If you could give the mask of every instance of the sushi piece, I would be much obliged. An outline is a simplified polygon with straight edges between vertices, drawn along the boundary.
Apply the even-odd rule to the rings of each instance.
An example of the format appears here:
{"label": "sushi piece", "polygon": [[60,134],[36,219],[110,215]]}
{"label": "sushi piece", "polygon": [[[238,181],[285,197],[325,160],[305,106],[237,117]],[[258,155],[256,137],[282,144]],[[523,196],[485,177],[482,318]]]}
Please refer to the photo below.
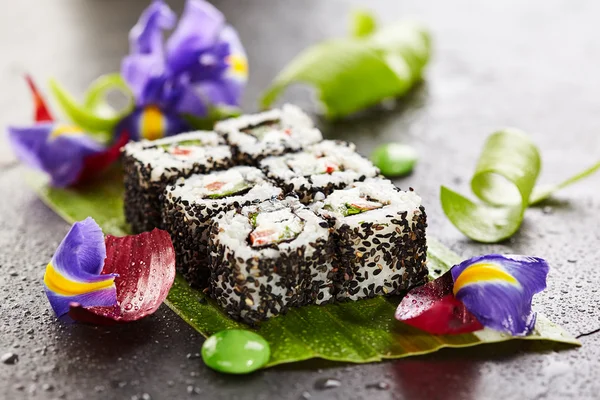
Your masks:
{"label": "sushi piece", "polygon": [[215,132],[203,131],[199,131],[178,135],[154,141],[131,142],[124,147],[122,151],[125,190],[124,201],[124,210],[126,219],[135,233],[151,230],[156,227],[161,227],[161,196],[166,186],[181,177],[187,177],[194,173],[205,173],[216,170],[229,168],[233,163],[231,150],[222,137]]}
{"label": "sushi piece", "polygon": [[334,247],[328,223],[292,196],[282,200],[274,200],[229,210],[214,220],[209,237],[211,275],[210,280],[210,292],[217,302],[232,317],[251,324],[285,312],[291,307],[297,307],[313,303],[322,304],[332,300],[332,278],[334,274],[330,261],[333,255]]}
{"label": "sushi piece", "polygon": [[334,266],[337,270],[335,280],[336,299],[340,300],[347,299],[354,300],[382,295],[393,295],[426,282],[428,274],[426,263],[426,215],[419,196],[412,191],[406,192],[399,190],[391,181],[380,178],[371,178],[364,181],[354,183],[347,189],[335,191],[323,200],[315,203],[314,208],[318,214],[329,221],[332,227],[336,248]]}
{"label": "sushi piece", "polygon": [[238,166],[225,171],[221,171],[179,179],[174,185],[170,185],[165,191],[162,215],[164,228],[170,233],[176,253],[178,269],[192,285],[201,288],[205,288],[209,274],[208,263],[208,229],[213,217],[231,206],[239,207],[259,201],[270,199],[281,195],[281,189],[272,184],[259,169],[247,166]]}
{"label": "sushi piece", "polygon": [[281,155],[286,153],[299,151],[306,146],[322,140],[322,134],[314,125],[310,117],[297,107],[287,104],[280,109],[275,109],[260,113],[226,120],[216,124],[215,130],[224,135],[234,151],[238,164],[252,165],[256,166],[261,159],[268,156]]}
{"label": "sushi piece", "polygon": [[379,175],[379,171],[370,161],[356,153],[354,144],[340,141],[326,140],[310,146],[301,152],[275,157],[266,158],[260,162],[261,169],[283,189],[285,193],[295,193],[303,203],[308,203],[312,201],[316,193],[321,192],[327,195],[337,189],[341,189],[356,181],[361,181],[367,178]]}

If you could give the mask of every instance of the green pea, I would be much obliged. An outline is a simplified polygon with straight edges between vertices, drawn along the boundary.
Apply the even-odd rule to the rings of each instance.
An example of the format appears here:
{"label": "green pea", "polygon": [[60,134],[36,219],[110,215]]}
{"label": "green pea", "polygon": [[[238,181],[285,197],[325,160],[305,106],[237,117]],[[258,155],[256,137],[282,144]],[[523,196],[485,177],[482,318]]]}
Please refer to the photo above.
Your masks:
{"label": "green pea", "polygon": [[407,175],[411,173],[418,158],[416,151],[410,146],[398,143],[389,143],[377,147],[372,153],[370,158],[374,165],[378,167],[383,175],[387,177],[394,177]]}
{"label": "green pea", "polygon": [[270,355],[270,348],[268,342],[261,336],[251,331],[232,329],[218,332],[207,339],[202,346],[202,357],[205,364],[211,368],[220,372],[234,374],[244,374],[252,372],[261,368],[269,361]]}

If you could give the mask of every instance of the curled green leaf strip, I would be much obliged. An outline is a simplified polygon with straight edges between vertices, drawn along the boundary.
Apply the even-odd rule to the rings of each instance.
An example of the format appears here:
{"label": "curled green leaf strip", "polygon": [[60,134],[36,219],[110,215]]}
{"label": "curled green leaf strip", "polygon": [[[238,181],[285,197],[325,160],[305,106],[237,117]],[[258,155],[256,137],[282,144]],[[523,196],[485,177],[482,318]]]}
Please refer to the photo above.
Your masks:
{"label": "curled green leaf strip", "polygon": [[525,211],[528,206],[542,201],[558,190],[590,175],[600,169],[600,163],[559,184],[535,189],[536,182],[541,168],[541,160],[538,148],[525,133],[514,129],[505,129],[491,135],[486,142],[471,181],[471,189],[480,202],[477,203],[444,186],[441,187],[441,199],[442,207],[446,215],[457,228],[468,237],[476,241],[486,243],[496,243],[511,237],[519,228],[523,220]]}
{"label": "curled green leaf strip", "polygon": [[547,199],[555,192],[563,188],[579,181],[591,175],[600,170],[600,162],[599,162],[579,173],[557,184],[549,185],[545,185],[535,188],[531,196],[530,205],[536,205],[542,202]]}
{"label": "curled green leaf strip", "polygon": [[[107,118],[119,119],[133,111],[135,101],[129,87],[120,74],[115,73],[103,75],[98,78],[90,85],[85,94],[84,107],[89,111],[99,116],[103,116]],[[107,98],[108,94],[113,91],[122,94],[128,101],[127,106],[120,110],[117,110],[108,103]]]}
{"label": "curled green leaf strip", "polygon": [[60,84],[55,80],[50,80],[49,84],[55,99],[71,122],[77,125],[103,142],[108,142],[112,139],[113,131],[118,122],[133,109],[133,100],[125,109],[118,111],[114,110],[106,101],[106,95],[111,91],[118,91],[122,93],[130,99],[132,99],[129,89],[122,79],[119,74],[112,74],[102,76],[92,83],[85,96],[85,100],[83,104],[79,104],[75,98]]}
{"label": "curled green leaf strip", "polygon": [[376,104],[385,99],[405,95],[422,77],[423,71],[429,59],[431,50],[429,34],[421,25],[410,22],[403,22],[375,31],[374,21],[372,28],[367,25],[368,15],[363,13],[356,17],[363,26],[353,28],[355,37],[342,39],[334,39],[317,44],[303,51],[284,68],[263,95],[261,102],[262,108],[268,108],[282,93],[289,86],[296,83],[304,83],[315,87],[327,117],[331,119],[340,118]]}

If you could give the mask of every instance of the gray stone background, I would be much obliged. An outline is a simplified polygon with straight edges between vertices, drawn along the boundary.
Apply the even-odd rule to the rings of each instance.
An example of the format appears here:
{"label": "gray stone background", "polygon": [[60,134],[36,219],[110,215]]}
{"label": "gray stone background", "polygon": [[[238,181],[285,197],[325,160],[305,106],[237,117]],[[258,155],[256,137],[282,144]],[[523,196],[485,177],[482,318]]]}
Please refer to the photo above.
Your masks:
{"label": "gray stone background", "polygon": [[[299,399],[302,395],[316,399],[583,399],[600,398],[600,334],[592,333],[600,328],[599,285],[599,175],[559,193],[544,209],[529,209],[521,231],[505,244],[481,245],[468,241],[445,219],[439,204],[439,186],[445,184],[468,193],[468,181],[486,136],[499,128],[512,125],[531,133],[541,150],[544,164],[541,182],[556,182],[600,159],[600,52],[599,27],[600,3],[593,1],[541,0],[527,1],[491,1],[379,0],[367,2],[332,0],[222,0],[215,2],[239,32],[250,56],[251,77],[244,100],[245,110],[256,110],[256,97],[284,65],[302,49],[322,39],[346,34],[346,15],[354,6],[369,6],[385,23],[409,16],[424,21],[433,32],[435,51],[425,85],[390,111],[376,111],[350,121],[321,125],[327,136],[355,141],[360,151],[367,154],[379,143],[395,140],[414,145],[422,157],[413,175],[397,182],[402,187],[414,186],[421,194],[429,215],[429,232],[464,257],[493,252],[520,253],[545,257],[552,265],[548,290],[536,298],[536,308],[582,339],[582,348],[540,352],[519,343],[462,350],[445,350],[430,356],[366,365],[351,365],[314,362],[279,367],[242,377],[225,376],[210,371],[193,355],[199,351],[203,339],[165,306],[144,321],[118,327],[62,326],[51,314],[41,285],[44,268],[69,226],[41,203],[22,180],[24,169],[15,161],[2,134],[0,143],[0,353],[13,352],[20,356],[17,365],[0,364],[0,398],[128,399],[145,395],[155,399],[191,398],[214,399]],[[0,15],[0,125],[30,122],[32,104],[21,74],[31,72],[41,85],[48,77],[58,77],[71,92],[81,94],[95,76],[116,70],[128,49],[127,32],[148,2],[107,0],[3,1]],[[323,391],[314,389],[315,380],[324,377],[340,379],[342,387]],[[286,98],[311,109],[305,91],[291,91]],[[385,381],[391,389],[379,391],[366,386]],[[168,2],[181,12],[183,0]]]}

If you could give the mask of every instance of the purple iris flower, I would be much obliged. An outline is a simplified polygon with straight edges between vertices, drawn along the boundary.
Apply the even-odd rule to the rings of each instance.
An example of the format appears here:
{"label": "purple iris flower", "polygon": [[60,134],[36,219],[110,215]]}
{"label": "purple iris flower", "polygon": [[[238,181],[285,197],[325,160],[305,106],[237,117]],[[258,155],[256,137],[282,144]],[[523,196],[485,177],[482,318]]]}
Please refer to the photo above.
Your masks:
{"label": "purple iris flower", "polygon": [[457,299],[462,302],[471,313],[485,326],[497,330],[509,333],[514,336],[521,336],[529,334],[535,328],[536,313],[532,311],[532,297],[546,288],[546,280],[549,269],[547,262],[541,258],[515,255],[507,255],[491,254],[467,260],[452,268],[451,272],[454,283],[453,292]]}
{"label": "purple iris flower", "polygon": [[167,296],[175,278],[175,252],[169,233],[157,229],[134,236],[116,237],[110,235],[105,238],[100,227],[92,218],[89,217],[82,221],[74,223],[58,248],[51,261],[47,266],[44,277],[44,285],[47,297],[57,317],[66,322],[77,321],[100,324],[111,324],[138,320],[155,312]]}
{"label": "purple iris flower", "polygon": [[106,147],[93,139],[77,127],[49,122],[44,122],[28,127],[21,128],[15,127],[8,127],[9,139],[18,158],[30,166],[48,173],[51,178],[51,184],[56,187],[65,187],[77,182],[84,168],[86,158],[104,152]]}
{"label": "purple iris flower", "polygon": [[[161,0],[155,0],[144,12],[130,33],[130,53],[122,62],[121,74],[132,90],[136,103],[135,110],[118,126],[118,131],[126,130],[133,140],[158,138],[179,133],[190,128],[187,117],[205,118],[211,106],[238,106],[247,79],[248,71],[246,54],[235,30],[227,24],[221,12],[204,0],[188,0],[183,14],[175,28],[176,19],[172,10]],[[164,46],[163,42],[163,31],[175,27],[174,31]]]}
{"label": "purple iris flower", "polygon": [[44,283],[46,294],[55,313],[59,318],[69,320],[68,314],[71,303],[77,303],[85,307],[94,306],[108,307],[117,305],[117,295],[114,281],[118,274],[101,274],[106,256],[106,249],[104,236],[101,229],[93,219],[89,217],[83,221],[76,222],[63,240],[46,269],[44,277]]}

